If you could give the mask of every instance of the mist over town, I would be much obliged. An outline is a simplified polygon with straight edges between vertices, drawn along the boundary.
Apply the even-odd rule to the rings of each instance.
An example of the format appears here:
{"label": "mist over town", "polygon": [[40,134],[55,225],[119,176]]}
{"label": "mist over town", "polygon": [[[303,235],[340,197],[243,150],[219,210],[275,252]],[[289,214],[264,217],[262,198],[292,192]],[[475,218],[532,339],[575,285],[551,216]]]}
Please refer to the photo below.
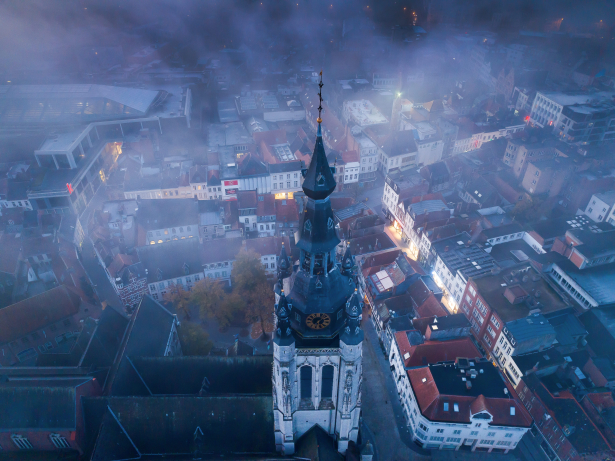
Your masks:
{"label": "mist over town", "polygon": [[615,458],[615,5],[607,0],[228,0],[10,0],[0,3],[0,461],[243,460],[388,461],[607,461]]}

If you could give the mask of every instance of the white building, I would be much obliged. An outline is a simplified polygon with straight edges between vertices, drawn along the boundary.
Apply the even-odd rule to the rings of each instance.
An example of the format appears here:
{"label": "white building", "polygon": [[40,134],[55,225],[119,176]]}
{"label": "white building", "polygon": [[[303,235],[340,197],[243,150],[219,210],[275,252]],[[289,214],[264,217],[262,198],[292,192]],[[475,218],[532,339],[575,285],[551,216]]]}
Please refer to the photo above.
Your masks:
{"label": "white building", "polygon": [[344,101],[343,106],[343,118],[348,123],[353,123],[361,127],[365,127],[369,126],[389,123],[389,120],[381,113],[379,109],[372,104],[369,100],[361,99],[363,100],[354,100]]}
{"label": "white building", "polygon": [[530,114],[530,122],[541,127],[547,126],[551,126],[555,128],[560,128],[561,117],[564,107],[589,103],[596,101],[601,101],[612,100],[614,94],[609,92],[581,93],[544,92],[539,91],[536,95]]}
{"label": "white building", "polygon": [[391,350],[390,361],[407,422],[414,442],[427,449],[456,449],[466,447],[474,451],[478,448],[506,453],[515,448],[523,436],[532,425],[532,418],[522,404],[512,396],[512,389],[491,362],[470,358],[458,358],[453,362],[442,362],[418,368],[406,369],[398,347],[395,342]]}
{"label": "white building", "polygon": [[615,209],[615,191],[607,191],[609,192],[595,194],[591,197],[585,210],[584,214],[595,222],[601,222],[606,221],[615,226],[615,217],[614,213]]}

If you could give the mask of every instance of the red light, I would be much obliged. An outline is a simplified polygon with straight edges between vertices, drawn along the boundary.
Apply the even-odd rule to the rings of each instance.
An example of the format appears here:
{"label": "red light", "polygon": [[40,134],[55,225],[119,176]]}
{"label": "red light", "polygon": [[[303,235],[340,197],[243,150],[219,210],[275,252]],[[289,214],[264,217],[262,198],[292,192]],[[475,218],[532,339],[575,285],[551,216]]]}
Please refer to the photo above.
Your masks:
{"label": "red light", "polygon": [[72,194],[73,192],[73,188],[71,184],[70,183],[66,183],[67,191],[68,189],[69,194]]}
{"label": "red light", "polygon": [[530,117],[529,115],[525,117],[525,121],[529,121]]}

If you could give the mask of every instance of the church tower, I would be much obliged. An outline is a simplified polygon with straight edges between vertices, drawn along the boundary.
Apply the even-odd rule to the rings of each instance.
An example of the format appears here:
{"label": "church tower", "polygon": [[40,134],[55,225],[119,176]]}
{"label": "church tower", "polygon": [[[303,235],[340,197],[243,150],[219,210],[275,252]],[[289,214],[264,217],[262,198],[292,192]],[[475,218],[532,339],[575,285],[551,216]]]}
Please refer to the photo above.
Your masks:
{"label": "church tower", "polygon": [[[279,450],[288,455],[294,453],[295,441],[316,424],[337,440],[338,451],[345,454],[349,441],[357,441],[361,403],[362,358],[363,332],[360,327],[361,303],[356,287],[353,256],[348,249],[340,262],[336,261],[336,249],[339,242],[329,196],[335,189],[336,183],[324,151],[319,106],[318,129],[315,147],[309,168],[303,171],[303,189],[307,198],[296,237],[296,245],[300,252],[298,265],[292,265],[283,246],[279,261],[279,280],[276,286],[276,312],[277,324],[274,336],[273,393],[276,443]],[[321,73],[320,91],[323,86]]]}

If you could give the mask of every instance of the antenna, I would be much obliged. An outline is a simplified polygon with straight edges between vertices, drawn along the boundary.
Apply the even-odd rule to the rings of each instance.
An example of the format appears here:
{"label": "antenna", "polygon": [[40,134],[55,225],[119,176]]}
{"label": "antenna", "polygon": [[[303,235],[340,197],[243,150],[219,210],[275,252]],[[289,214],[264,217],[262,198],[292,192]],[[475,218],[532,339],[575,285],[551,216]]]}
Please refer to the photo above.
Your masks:
{"label": "antenna", "polygon": [[323,102],[322,95],[322,88],[324,85],[322,81],[322,75],[323,73],[321,69],[319,76],[320,74],[320,80],[318,86],[319,86],[319,90],[318,94],[319,98],[319,105],[318,109],[319,115],[317,119],[318,124],[322,123],[321,113],[322,111],[322,100]]}

